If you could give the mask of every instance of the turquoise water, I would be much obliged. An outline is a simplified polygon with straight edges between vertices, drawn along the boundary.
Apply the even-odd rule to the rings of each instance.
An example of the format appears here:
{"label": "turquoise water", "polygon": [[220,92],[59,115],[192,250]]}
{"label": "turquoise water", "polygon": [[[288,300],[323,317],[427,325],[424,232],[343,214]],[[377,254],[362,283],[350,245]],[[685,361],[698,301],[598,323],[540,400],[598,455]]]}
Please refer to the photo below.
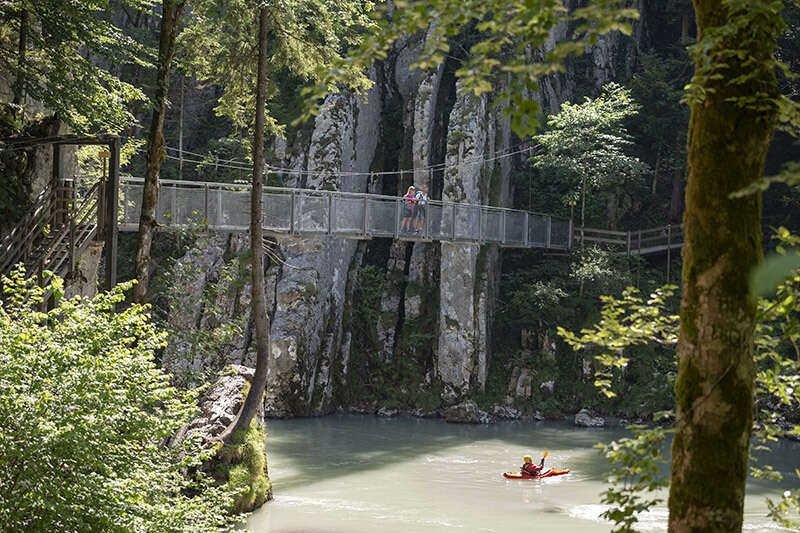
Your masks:
{"label": "turquoise water", "polygon": [[[502,423],[478,426],[448,424],[442,421],[407,418],[385,419],[375,417],[342,415],[322,418],[268,421],[268,453],[275,500],[256,512],[249,521],[249,531],[261,533],[463,532],[566,531],[609,531],[609,525],[598,517],[606,508],[599,504],[605,460],[592,445],[624,435],[620,429],[586,430],[559,423]],[[779,530],[766,517],[765,495],[779,496],[782,487],[754,480],[747,486],[746,531]],[[540,480],[505,480],[500,473],[518,468],[524,453],[539,457],[544,449],[550,451],[547,466],[572,469],[570,475]],[[771,456],[771,463],[788,475],[800,462],[800,445],[786,442]],[[667,517],[665,502],[642,519],[639,530],[664,531]]]}

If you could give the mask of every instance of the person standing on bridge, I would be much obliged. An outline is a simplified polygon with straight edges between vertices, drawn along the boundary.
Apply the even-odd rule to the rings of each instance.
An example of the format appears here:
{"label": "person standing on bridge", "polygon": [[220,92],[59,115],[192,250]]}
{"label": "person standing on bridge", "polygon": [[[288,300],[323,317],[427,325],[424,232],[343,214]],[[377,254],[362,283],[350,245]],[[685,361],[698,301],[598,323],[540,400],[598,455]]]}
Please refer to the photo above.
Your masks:
{"label": "person standing on bridge", "polygon": [[411,225],[414,219],[414,207],[416,203],[416,191],[413,185],[407,189],[407,193],[403,197],[403,215],[400,230],[411,233],[412,229]]}
{"label": "person standing on bridge", "polygon": [[415,230],[417,234],[421,233],[425,221],[426,213],[426,206],[429,199],[427,193],[427,185],[423,184],[415,194],[416,204],[414,208]]}

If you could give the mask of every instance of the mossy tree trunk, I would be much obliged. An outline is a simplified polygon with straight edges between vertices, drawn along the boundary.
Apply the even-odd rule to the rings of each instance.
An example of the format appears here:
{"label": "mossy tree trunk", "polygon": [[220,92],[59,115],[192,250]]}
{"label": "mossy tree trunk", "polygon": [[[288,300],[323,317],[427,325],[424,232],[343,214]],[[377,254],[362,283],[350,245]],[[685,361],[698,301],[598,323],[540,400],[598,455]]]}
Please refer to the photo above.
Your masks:
{"label": "mossy tree trunk", "polygon": [[23,7],[19,15],[18,57],[18,69],[13,89],[13,104],[20,106],[20,117],[24,119],[24,112],[23,112],[25,101],[25,74],[27,51],[27,42],[29,22],[29,11]]}
{"label": "mossy tree trunk", "polygon": [[[679,370],[676,388],[677,426],[672,448],[669,531],[741,531],[752,421],[754,366],[752,355],[756,308],[748,288],[749,274],[761,259],[761,197],[757,194],[735,199],[729,196],[762,176],[767,150],[775,128],[775,106],[757,106],[752,103],[758,94],[773,102],[777,99],[776,80],[771,60],[775,44],[775,24],[741,24],[757,10],[747,6],[732,14],[731,2],[723,0],[694,0],[700,44],[704,58],[696,57],[696,74],[711,63],[723,76],[705,76],[702,81],[704,97],[693,102],[689,129],[684,252],[680,335],[678,347]],[[761,9],[776,5],[772,0],[753,1]],[[726,53],[748,47],[744,55]],[[731,81],[742,76],[747,77],[743,84]]]}
{"label": "mossy tree trunk", "polygon": [[155,95],[153,101],[154,106],[148,144],[146,170],[143,188],[143,194],[135,264],[137,284],[134,288],[133,296],[136,303],[146,303],[149,281],[152,238],[157,225],[156,216],[160,169],[165,156],[165,147],[163,134],[169,85],[169,75],[174,54],[176,38],[179,30],[179,18],[185,1],[163,0],[160,32],[158,66]]}
{"label": "mossy tree trunk", "polygon": [[255,339],[257,356],[255,372],[251,386],[236,418],[219,438],[227,444],[238,431],[246,432],[261,407],[266,386],[268,359],[270,350],[269,321],[266,304],[264,270],[264,250],[262,220],[262,195],[263,187],[265,110],[267,86],[267,74],[268,8],[262,6],[259,13],[258,62],[258,72],[255,125],[253,139],[253,169],[251,199],[250,229],[252,256],[251,270],[252,298],[251,304],[255,329]]}

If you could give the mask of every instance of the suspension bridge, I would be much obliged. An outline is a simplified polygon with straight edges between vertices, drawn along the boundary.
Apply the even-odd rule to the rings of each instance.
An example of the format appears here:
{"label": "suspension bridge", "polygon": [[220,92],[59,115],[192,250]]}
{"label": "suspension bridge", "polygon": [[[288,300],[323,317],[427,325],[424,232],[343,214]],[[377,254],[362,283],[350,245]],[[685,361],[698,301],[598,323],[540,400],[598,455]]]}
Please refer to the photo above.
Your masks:
{"label": "suspension bridge", "polygon": [[[262,196],[263,213],[262,226],[267,233],[276,236],[320,237],[364,240],[378,238],[426,242],[443,242],[478,245],[491,244],[511,248],[534,248],[565,253],[577,246],[599,244],[626,256],[668,252],[683,246],[682,226],[668,226],[627,232],[575,227],[571,220],[553,215],[494,206],[433,200],[412,205],[406,198],[357,192],[295,188],[265,187]],[[0,242],[0,273],[7,273],[19,262],[25,263],[29,274],[38,276],[47,269],[63,276],[74,272],[78,256],[94,241],[104,242],[106,287],[116,282],[116,236],[118,231],[138,232],[144,179],[119,176],[119,139],[114,137],[68,137],[40,140],[40,144],[53,144],[53,180],[37,197],[23,219]],[[202,231],[244,232],[250,230],[250,185],[212,182],[161,180],[156,213],[157,220],[162,230],[192,229]],[[107,145],[110,153],[107,176],[100,181],[61,177],[58,150],[64,144],[90,144]]]}

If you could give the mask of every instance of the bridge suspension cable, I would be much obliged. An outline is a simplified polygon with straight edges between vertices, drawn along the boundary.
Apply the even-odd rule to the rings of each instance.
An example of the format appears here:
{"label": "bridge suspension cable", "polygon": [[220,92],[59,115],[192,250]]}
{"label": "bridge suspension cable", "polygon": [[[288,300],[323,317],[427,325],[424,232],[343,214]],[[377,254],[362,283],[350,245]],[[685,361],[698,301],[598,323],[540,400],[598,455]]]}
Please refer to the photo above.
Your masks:
{"label": "bridge suspension cable", "polygon": [[[484,164],[511,157],[527,152],[533,152],[538,146],[529,146],[519,149],[520,144],[502,153],[489,158],[479,157],[466,158],[455,165],[442,163],[416,168],[390,171],[362,172],[339,171],[333,172],[294,169],[266,164],[266,171],[289,174],[309,176],[328,176],[332,174],[349,177],[378,176],[402,176],[410,173],[425,172],[454,168],[459,165],[477,163]],[[252,169],[252,164],[246,161],[231,159],[200,160],[172,155],[168,153],[166,158],[192,164],[198,164],[213,165],[217,167],[239,170],[248,170]],[[205,157],[209,155],[185,150],[181,151],[176,148],[167,146],[167,150],[172,152],[188,154],[195,157]]]}

